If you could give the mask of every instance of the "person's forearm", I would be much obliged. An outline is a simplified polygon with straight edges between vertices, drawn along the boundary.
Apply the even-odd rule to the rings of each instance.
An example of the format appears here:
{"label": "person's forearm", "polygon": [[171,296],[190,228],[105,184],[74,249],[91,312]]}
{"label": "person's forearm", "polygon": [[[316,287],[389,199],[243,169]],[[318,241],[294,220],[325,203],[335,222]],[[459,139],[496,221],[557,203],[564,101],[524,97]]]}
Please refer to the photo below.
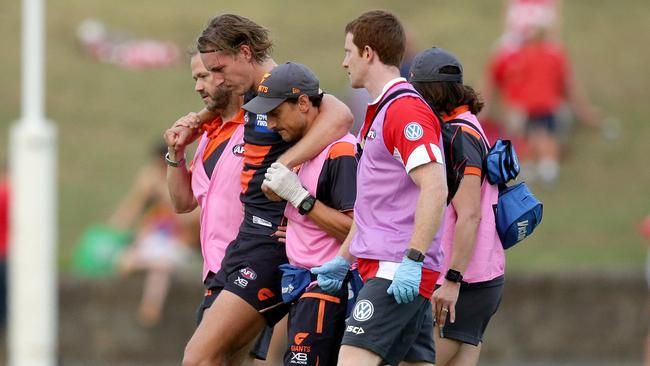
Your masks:
{"label": "person's forearm", "polygon": [[[191,174],[187,169],[185,163],[178,167],[167,166],[167,179],[168,187],[173,207],[177,213],[184,213],[189,212],[195,209],[197,205],[191,186]],[[177,156],[170,151],[170,159],[177,161],[183,158],[183,155]]]}
{"label": "person's forearm", "polygon": [[437,163],[429,163],[428,166],[418,167],[419,171],[416,176],[412,174],[412,177],[420,189],[420,193],[417,201],[414,221],[414,231],[411,240],[409,244],[409,248],[416,249],[423,253],[427,252],[440,226],[446,205],[447,191],[446,182],[444,178],[444,166]]}
{"label": "person's forearm", "polygon": [[409,244],[409,248],[413,248],[418,250],[423,253],[427,252],[440,226],[446,201],[446,192],[437,191],[431,188],[422,189],[419,196],[416,208],[414,230],[411,240]]}
{"label": "person's forearm", "polygon": [[346,259],[350,263],[357,259],[351,254],[349,250],[351,241],[354,236],[356,232],[356,225],[353,219],[351,227],[347,236],[343,242],[337,254],[337,255],[342,257]]}
{"label": "person's forearm", "polygon": [[348,107],[343,103],[333,96],[325,94],[323,98],[318,115],[315,120],[313,125],[304,137],[278,159],[278,161],[291,169],[307,160],[311,159],[317,155],[333,142],[342,137],[348,132],[353,123],[353,117]]}
{"label": "person's forearm", "polygon": [[586,96],[576,84],[574,80],[566,80],[566,97],[568,100],[570,106],[574,113],[581,122],[593,127],[599,127],[602,121],[602,117],[599,114],[596,108],[591,105],[587,100]]}
{"label": "person's forearm", "polygon": [[454,238],[449,266],[448,268],[464,273],[468,266],[474,252],[477,232],[481,219],[481,188],[482,180],[480,176],[472,175],[466,175],[461,183],[457,193],[453,199],[452,203],[456,213],[456,220]]}
{"label": "person's forearm", "polygon": [[449,265],[449,269],[453,269],[462,273],[465,273],[474,252],[477,231],[480,221],[480,213],[461,216],[458,217],[455,228],[454,240],[451,257]]}
{"label": "person's forearm", "polygon": [[348,234],[352,225],[353,219],[346,214],[327,206],[318,200],[313,209],[309,212],[308,217],[324,231],[331,236],[340,241],[344,241]]}
{"label": "person's forearm", "polygon": [[150,197],[151,192],[150,185],[149,171],[146,167],[141,169],[134,183],[126,196],[120,203],[115,211],[108,220],[108,224],[116,228],[123,230],[130,230],[135,224],[139,216],[144,209]]}

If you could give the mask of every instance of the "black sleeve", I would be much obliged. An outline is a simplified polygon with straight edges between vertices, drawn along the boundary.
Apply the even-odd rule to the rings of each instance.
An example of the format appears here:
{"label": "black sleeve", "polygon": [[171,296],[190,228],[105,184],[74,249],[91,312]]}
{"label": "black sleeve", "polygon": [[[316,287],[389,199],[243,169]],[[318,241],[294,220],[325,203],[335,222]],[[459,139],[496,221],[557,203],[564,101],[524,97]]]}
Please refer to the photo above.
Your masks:
{"label": "black sleeve", "polygon": [[478,168],[482,170],[483,168],[483,163],[486,153],[483,141],[471,134],[466,132],[462,133],[463,139],[463,144],[464,152],[468,159],[466,166]]}
{"label": "black sleeve", "polygon": [[[332,158],[328,158],[325,162],[319,178],[317,193],[317,199],[329,207],[333,208],[340,211],[347,211],[353,209],[356,197],[356,183],[357,161],[354,155],[345,154]],[[354,151],[353,147],[350,151]]]}

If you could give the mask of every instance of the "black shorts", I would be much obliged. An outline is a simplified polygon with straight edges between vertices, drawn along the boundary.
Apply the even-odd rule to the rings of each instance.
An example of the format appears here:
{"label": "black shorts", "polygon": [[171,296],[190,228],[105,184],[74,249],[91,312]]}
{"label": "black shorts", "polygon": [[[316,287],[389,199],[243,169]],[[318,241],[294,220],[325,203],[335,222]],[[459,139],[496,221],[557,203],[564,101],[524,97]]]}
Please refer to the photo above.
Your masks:
{"label": "black shorts", "polygon": [[[205,310],[211,307],[223,287],[215,280],[216,276],[213,272],[209,272],[204,282],[205,290],[204,296],[198,309],[196,314],[197,320],[197,327],[202,320]],[[266,360],[268,353],[273,332],[273,327],[266,326],[262,331],[258,337],[255,344],[250,352],[251,357],[261,360]]]}
{"label": "black shorts", "polygon": [[556,115],[551,113],[552,114],[545,114],[533,116],[528,117],[527,127],[527,131],[529,132],[537,130],[543,130],[548,132],[551,134],[555,134],[558,129],[558,124]]}
{"label": "black shorts", "polygon": [[492,316],[497,310],[500,303],[504,284],[504,275],[489,281],[468,284],[464,282],[461,286],[457,303],[455,309],[456,314],[455,323],[451,324],[448,317],[442,333],[444,338],[451,339],[476,346],[482,341],[485,330]]}
{"label": "black shorts", "polygon": [[395,365],[402,361],[413,362],[426,362],[435,363],[435,354],[433,336],[433,323],[432,308],[430,300],[418,295],[413,302],[405,304],[398,304],[393,296],[386,292],[392,281],[376,277],[368,280],[360,292],[351,316],[347,319],[345,333],[341,345],[351,345],[369,350],[379,355],[386,364]]}
{"label": "black shorts", "polygon": [[326,293],[317,286],[303,294],[299,300],[291,306],[288,319],[288,347],[284,357],[284,365],[336,366],[339,350],[345,327],[345,320],[348,297],[348,286],[345,282],[341,289],[334,295]]}
{"label": "black shorts", "polygon": [[255,235],[239,233],[238,237],[228,246],[220,269],[215,276],[216,286],[233,293],[251,305],[263,315],[268,325],[272,327],[288,313],[289,306],[283,303],[281,295],[281,279],[282,273],[278,267],[282,264],[289,262],[286,256],[284,244],[278,242],[276,237],[263,235]]}

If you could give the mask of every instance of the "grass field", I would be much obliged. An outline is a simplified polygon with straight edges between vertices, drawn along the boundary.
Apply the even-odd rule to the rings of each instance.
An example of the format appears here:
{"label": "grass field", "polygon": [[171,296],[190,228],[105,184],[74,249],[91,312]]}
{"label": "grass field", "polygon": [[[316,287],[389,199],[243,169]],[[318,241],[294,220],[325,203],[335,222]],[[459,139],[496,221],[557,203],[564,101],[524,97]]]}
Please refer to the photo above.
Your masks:
{"label": "grass field", "polygon": [[[93,62],[81,53],[75,42],[75,28],[86,17],[96,17],[111,27],[129,32],[134,36],[171,40],[183,46],[190,45],[210,17],[216,13],[233,12],[248,16],[271,29],[275,43],[275,61],[292,60],[307,64],[321,77],[322,87],[344,99],[347,81],[341,67],[344,24],[365,10],[381,7],[396,12],[413,33],[420,48],[436,45],[453,50],[464,61],[467,81],[475,85],[479,81],[491,48],[501,29],[501,0],[428,1],[334,1],[312,2],[288,1],[225,1],[137,0],[131,1],[57,0],[48,2],[47,29],[47,115],[58,125],[60,153],[59,199],[60,245],[61,263],[67,265],[77,236],[88,224],[106,219],[129,184],[138,167],[145,161],[149,147],[178,116],[202,106],[194,92],[186,61],[169,69],[136,72]],[[508,253],[510,268],[533,270],[642,266],[645,258],[645,245],[637,233],[635,224],[650,211],[650,169],[648,165],[650,126],[645,119],[650,113],[650,52],[646,46],[650,32],[650,4],[645,0],[600,1],[570,0],[564,2],[563,36],[573,60],[574,70],[591,99],[609,114],[620,118],[624,129],[622,138],[614,143],[603,140],[596,132],[579,130],[573,142],[573,153],[563,166],[561,181],[555,190],[537,192],[545,204],[544,222],[535,235]],[[0,3],[0,44],[4,47],[0,71],[0,137],[7,142],[8,127],[20,116],[20,1],[8,0]],[[6,144],[1,144],[0,159],[6,156]]]}

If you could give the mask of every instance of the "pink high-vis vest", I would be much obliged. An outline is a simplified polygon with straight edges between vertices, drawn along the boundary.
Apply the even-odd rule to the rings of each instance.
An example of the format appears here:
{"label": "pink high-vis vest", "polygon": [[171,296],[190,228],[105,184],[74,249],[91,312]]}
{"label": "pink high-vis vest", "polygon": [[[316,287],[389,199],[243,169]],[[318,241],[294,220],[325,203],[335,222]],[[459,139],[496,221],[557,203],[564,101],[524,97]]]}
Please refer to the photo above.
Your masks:
{"label": "pink high-vis vest", "polygon": [[[350,246],[350,254],[360,258],[401,263],[413,233],[416,206],[420,191],[405,170],[404,164],[393,156],[386,147],[383,135],[385,114],[390,104],[404,96],[419,95],[409,83],[398,83],[390,88],[380,99],[385,99],[387,95],[401,89],[413,90],[413,93],[405,93],[390,101],[377,115],[365,142],[363,153],[358,165],[356,201],[355,206],[355,223],[357,229]],[[438,230],[432,243],[426,254],[424,268],[439,271],[442,260],[441,241],[442,230]]]}
{"label": "pink high-vis vest", "polygon": [[[505,268],[505,257],[503,248],[496,229],[493,206],[497,203],[499,190],[497,186],[489,184],[488,179],[484,179],[481,186],[481,219],[477,231],[474,253],[466,270],[463,274],[463,281],[473,283],[491,280],[504,274]],[[451,259],[457,215],[452,203],[446,209],[443,233],[443,244],[444,261],[442,273],[446,273]],[[464,112],[454,118],[464,120],[472,124],[485,136],[484,132],[476,117],[470,112]],[[437,283],[441,284],[444,278],[440,278]],[[484,142],[490,147],[489,140]]]}
{"label": "pink high-vis vest", "polygon": [[[340,247],[342,242],[331,236],[324,231],[306,215],[300,215],[297,209],[288,203],[284,213],[288,220],[286,244],[286,251],[290,264],[308,269],[319,266],[335,257]],[[350,143],[356,150],[356,138],[350,134],[347,135],[331,144],[314,158],[303,163],[298,173],[301,182],[305,188],[312,196],[316,197],[318,182],[324,164],[333,145],[339,143]]]}
{"label": "pink high-vis vest", "polygon": [[204,262],[202,276],[204,280],[209,271],[216,273],[219,269],[227,247],[232,240],[237,236],[243,217],[243,209],[239,196],[241,192],[240,177],[243,167],[243,155],[240,151],[243,145],[244,124],[240,124],[232,134],[222,154],[219,158],[209,179],[205,171],[202,157],[208,142],[207,133],[202,136],[194,156],[191,184],[192,190],[201,209],[200,226],[200,235],[201,245]]}

